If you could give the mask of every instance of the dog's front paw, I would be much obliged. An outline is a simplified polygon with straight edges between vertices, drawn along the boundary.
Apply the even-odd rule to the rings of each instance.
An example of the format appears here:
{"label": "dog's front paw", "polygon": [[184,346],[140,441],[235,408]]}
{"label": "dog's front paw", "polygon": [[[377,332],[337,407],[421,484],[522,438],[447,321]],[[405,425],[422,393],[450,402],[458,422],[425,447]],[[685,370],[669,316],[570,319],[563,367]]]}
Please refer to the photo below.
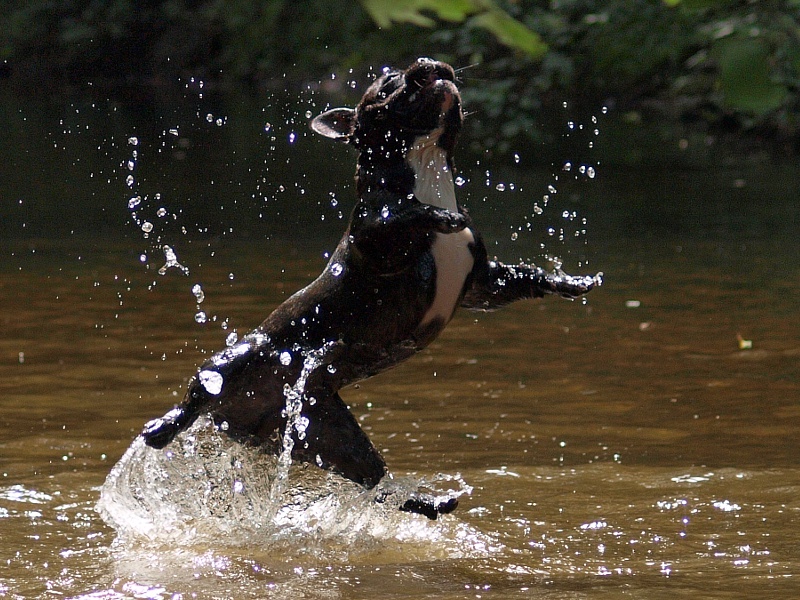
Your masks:
{"label": "dog's front paw", "polygon": [[565,298],[574,299],[586,294],[594,288],[602,285],[603,281],[603,273],[600,272],[593,276],[575,276],[569,275],[563,272],[559,272],[554,275],[548,274],[547,278],[553,292]]}
{"label": "dog's front paw", "polygon": [[186,427],[185,412],[179,408],[174,408],[162,417],[154,419],[146,423],[142,431],[141,435],[147,445],[156,449],[161,449],[171,442],[180,431]]}
{"label": "dog's front paw", "polygon": [[436,520],[440,514],[447,514],[455,510],[458,505],[458,499],[454,497],[449,497],[443,501],[433,496],[425,494],[415,494],[399,507],[401,511],[415,513],[423,515],[432,520]]}

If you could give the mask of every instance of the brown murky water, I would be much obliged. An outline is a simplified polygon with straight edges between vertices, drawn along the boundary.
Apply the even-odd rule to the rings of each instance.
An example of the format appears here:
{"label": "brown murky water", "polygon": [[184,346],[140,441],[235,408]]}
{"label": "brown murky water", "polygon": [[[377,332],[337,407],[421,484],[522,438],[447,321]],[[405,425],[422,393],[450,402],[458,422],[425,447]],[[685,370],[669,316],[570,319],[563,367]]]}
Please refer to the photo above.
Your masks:
{"label": "brown murky water", "polygon": [[[529,598],[792,598],[800,594],[800,459],[796,445],[800,429],[800,348],[797,177],[788,170],[676,173],[603,173],[582,192],[581,214],[589,216],[589,244],[573,244],[570,270],[604,270],[607,282],[586,304],[555,299],[522,303],[490,315],[461,312],[435,344],[406,364],[343,394],[398,477],[459,474],[472,489],[454,514],[434,523],[413,515],[366,515],[352,531],[276,529],[251,541],[225,535],[171,541],[167,530],[156,542],[118,536],[95,511],[103,482],[145,421],[170,407],[205,352],[220,348],[233,330],[243,333],[320,270],[342,224],[333,211],[324,225],[256,221],[262,235],[245,242],[235,235],[178,240],[178,259],[192,270],[188,278],[175,269],[156,274],[164,260],[133,226],[120,235],[18,236],[1,242],[0,306],[0,598]],[[478,221],[506,258],[538,255],[539,235],[525,231],[513,242],[508,235],[521,221],[527,199],[483,188],[484,167],[466,166],[480,182],[466,185]],[[504,175],[535,190],[548,180],[509,169]],[[127,196],[114,188],[106,200],[125,220]],[[206,299],[198,306],[190,288],[201,282]],[[577,254],[590,252],[589,266],[576,267]],[[271,233],[297,226],[295,237]],[[194,321],[199,309],[207,313],[207,324]]]}

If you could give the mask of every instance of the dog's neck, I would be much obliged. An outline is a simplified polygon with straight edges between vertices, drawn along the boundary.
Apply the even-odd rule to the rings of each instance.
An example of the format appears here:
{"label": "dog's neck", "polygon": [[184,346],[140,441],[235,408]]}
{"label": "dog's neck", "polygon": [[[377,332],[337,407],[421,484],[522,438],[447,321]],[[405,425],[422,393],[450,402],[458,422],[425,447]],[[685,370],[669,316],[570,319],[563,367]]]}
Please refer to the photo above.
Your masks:
{"label": "dog's neck", "polygon": [[437,143],[442,130],[437,130],[429,134],[417,137],[411,146],[404,154],[389,160],[375,160],[375,155],[363,150],[357,173],[357,185],[359,197],[364,199],[366,195],[382,190],[404,197],[414,195],[420,202],[458,213],[452,167],[446,151]]}
{"label": "dog's neck", "polygon": [[419,137],[406,155],[406,161],[411,167],[415,175],[414,194],[420,202],[449,210],[454,212],[458,212],[451,164],[444,149],[438,145],[438,139],[441,132],[436,131],[428,135]]}

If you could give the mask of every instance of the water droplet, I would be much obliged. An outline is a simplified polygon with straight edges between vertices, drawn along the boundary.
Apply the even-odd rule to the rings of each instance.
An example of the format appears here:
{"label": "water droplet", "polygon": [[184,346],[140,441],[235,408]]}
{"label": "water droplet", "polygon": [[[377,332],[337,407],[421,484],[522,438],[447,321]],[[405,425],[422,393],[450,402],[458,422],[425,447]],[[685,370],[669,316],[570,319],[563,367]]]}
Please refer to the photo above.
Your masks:
{"label": "water droplet", "polygon": [[179,134],[179,130],[176,128],[170,128],[169,130],[169,134],[170,134],[177,137]]}
{"label": "water droplet", "polygon": [[557,189],[552,185],[548,185],[548,191],[552,194],[553,194],[557,193]]}
{"label": "water droplet", "polygon": [[337,370],[335,366],[331,364],[330,363],[327,367],[327,371],[332,374],[336,373]]}
{"label": "water droplet", "polygon": [[390,212],[388,206],[384,206],[381,210],[381,215],[383,219],[387,219],[390,215]]}
{"label": "water droplet", "polygon": [[216,371],[204,370],[198,373],[198,379],[203,388],[210,394],[217,395],[221,392],[224,380],[222,375]]}
{"label": "water droplet", "polygon": [[157,210],[157,216],[162,218],[167,215],[167,210],[164,208],[162,207]]}
{"label": "water droplet", "polygon": [[134,178],[132,175],[128,175],[126,178],[126,183],[128,187],[133,187],[133,186],[135,182]]}
{"label": "water droplet", "polygon": [[586,173],[589,178],[594,178],[596,174],[596,172],[594,168],[592,167],[588,167]]}
{"label": "water droplet", "polygon": [[285,366],[286,366],[290,365],[292,361],[292,357],[290,352],[286,351],[285,351],[280,354],[279,359],[280,363]]}
{"label": "water droplet", "polygon": [[453,182],[457,185],[455,186],[462,187],[466,182],[466,181],[463,177],[459,176],[457,176]]}
{"label": "water droplet", "polygon": [[308,119],[312,118],[313,114],[311,110],[307,110],[305,114],[306,118]]}
{"label": "water droplet", "polygon": [[511,235],[511,239],[512,241],[516,241],[518,238],[518,234],[517,232],[513,232]]}
{"label": "water droplet", "polygon": [[238,334],[234,331],[229,334],[226,338],[225,342],[227,347],[232,347],[238,340]]}
{"label": "water droplet", "polygon": [[229,280],[234,280],[235,276],[233,272],[230,272],[228,275]]}
{"label": "water droplet", "polygon": [[338,263],[333,263],[330,268],[332,275],[336,277],[340,276],[344,270],[343,265],[337,262]]}
{"label": "water droplet", "polygon": [[133,146],[137,146],[139,143],[139,141],[137,137],[133,136],[128,138],[128,144]]}
{"label": "water droplet", "polygon": [[206,116],[206,121],[210,123],[214,122],[214,118],[213,114],[209,113]]}
{"label": "water droplet", "polygon": [[296,139],[296,134],[293,132],[291,132],[288,137],[288,140],[289,144],[294,144],[294,143]]}
{"label": "water droplet", "polygon": [[132,172],[135,168],[135,162],[132,160],[128,160],[126,165],[128,170]]}
{"label": "water droplet", "polygon": [[140,262],[144,263],[147,262],[147,258],[146,254],[141,254],[139,258]]}
{"label": "water droplet", "polygon": [[178,262],[177,257],[173,249],[169,245],[164,245],[162,249],[165,255],[166,264],[160,268],[158,272],[160,275],[164,275],[169,268],[174,267],[182,271],[185,275],[189,275],[189,269]]}
{"label": "water droplet", "polygon": [[141,202],[142,199],[141,196],[134,196],[129,199],[128,203],[128,207],[129,209],[133,209],[137,207]]}
{"label": "water droplet", "polygon": [[207,316],[205,312],[201,311],[200,311],[196,313],[194,318],[197,323],[202,324],[206,323],[207,321]]}
{"label": "water droplet", "polygon": [[506,187],[506,185],[502,183],[498,183],[495,187],[495,189],[500,192],[501,192],[505,191]]}
{"label": "water droplet", "polygon": [[219,127],[220,127],[225,124],[223,123],[225,122],[223,118],[217,118],[215,122],[215,124]]}
{"label": "water droplet", "polygon": [[141,226],[141,230],[146,233],[149,233],[153,231],[153,224],[148,221],[144,221]]}
{"label": "water droplet", "polygon": [[195,284],[191,290],[196,299],[198,304],[202,303],[205,298],[204,292],[200,284]]}
{"label": "water droplet", "polygon": [[608,110],[609,109],[605,106],[603,106],[601,110],[602,114],[607,114]]}
{"label": "water droplet", "polygon": [[272,124],[268,122],[264,124],[264,130],[265,132],[269,132],[271,130],[272,126]]}
{"label": "water droplet", "polygon": [[520,156],[518,153],[514,153],[514,157],[513,155],[514,161],[517,164],[521,163],[520,162]]}
{"label": "water droplet", "polygon": [[563,171],[570,171],[572,167],[572,166],[571,162],[567,161],[569,162],[565,162],[562,168]]}
{"label": "water droplet", "polygon": [[233,489],[234,493],[242,493],[244,490],[244,484],[241,480],[238,480],[234,481]]}
{"label": "water droplet", "polygon": [[534,203],[533,210],[535,214],[539,215],[543,214],[544,211],[543,210],[538,204]]}

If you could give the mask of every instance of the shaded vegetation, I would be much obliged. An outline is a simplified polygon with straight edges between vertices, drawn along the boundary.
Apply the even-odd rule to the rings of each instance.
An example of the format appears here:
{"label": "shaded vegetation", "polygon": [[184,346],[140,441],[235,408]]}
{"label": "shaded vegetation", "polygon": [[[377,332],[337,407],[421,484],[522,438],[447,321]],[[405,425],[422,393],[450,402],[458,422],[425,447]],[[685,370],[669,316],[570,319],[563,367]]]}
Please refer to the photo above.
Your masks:
{"label": "shaded vegetation", "polygon": [[518,137],[541,138],[542,111],[554,111],[567,99],[576,110],[597,111],[603,104],[632,120],[655,116],[703,132],[744,132],[796,150],[800,136],[800,0],[611,0],[602,2],[590,0],[362,0],[361,4],[303,0],[7,0],[0,22],[0,73],[17,88],[61,94],[67,89],[113,94],[122,87],[175,85],[191,77],[203,79],[209,86],[242,86],[293,88],[324,84],[329,92],[349,92],[343,81],[349,76],[362,81],[369,67],[404,63],[423,53],[461,66],[478,65],[464,73],[469,109],[479,113],[475,133],[488,144],[503,147]]}

